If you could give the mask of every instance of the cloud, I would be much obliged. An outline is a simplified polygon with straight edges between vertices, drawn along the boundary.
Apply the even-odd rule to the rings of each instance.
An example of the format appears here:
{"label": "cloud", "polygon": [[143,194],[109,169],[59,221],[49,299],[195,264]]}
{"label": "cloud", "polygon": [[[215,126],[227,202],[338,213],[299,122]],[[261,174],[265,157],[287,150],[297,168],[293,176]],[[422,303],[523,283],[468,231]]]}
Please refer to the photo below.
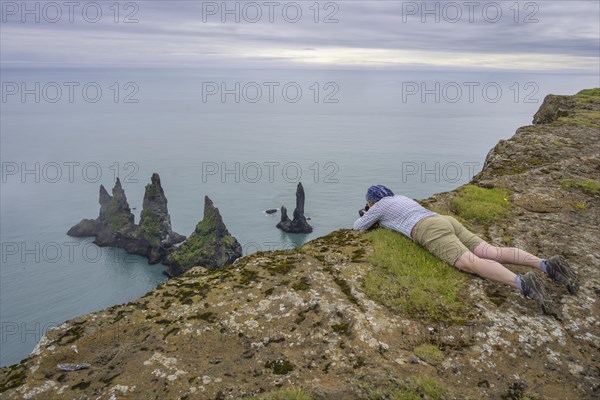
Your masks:
{"label": "cloud", "polygon": [[[65,11],[58,23],[49,23],[43,14],[44,3],[40,3],[40,23],[35,23],[29,14],[25,23],[21,23],[22,10],[6,9],[6,3],[23,4],[19,2],[2,2],[2,65],[48,65],[257,66],[392,67],[412,67],[576,71],[595,72],[599,67],[599,3],[587,1],[491,2],[453,2],[353,1],[319,2],[318,12],[313,2],[260,2],[142,1],[121,3],[118,15],[108,7],[114,3],[101,2],[102,19],[92,24],[78,8],[72,15],[73,22],[69,22]],[[137,19],[138,23],[123,23],[126,17]],[[250,22],[258,17],[257,10],[262,14],[257,23]]]}

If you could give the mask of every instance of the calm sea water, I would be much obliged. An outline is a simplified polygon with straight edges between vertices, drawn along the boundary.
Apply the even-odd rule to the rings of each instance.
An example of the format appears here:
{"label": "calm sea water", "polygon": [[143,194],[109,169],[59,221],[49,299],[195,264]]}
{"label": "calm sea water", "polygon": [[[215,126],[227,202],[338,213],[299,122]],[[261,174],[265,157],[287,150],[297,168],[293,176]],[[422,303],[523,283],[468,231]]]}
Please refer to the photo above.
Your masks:
{"label": "calm sea water", "polygon": [[[167,198],[174,230],[188,236],[202,217],[204,195],[208,195],[218,207],[230,232],[241,242],[245,253],[293,247],[342,227],[351,227],[369,184],[385,184],[397,192],[419,199],[460,186],[482,168],[486,153],[501,139],[509,138],[519,126],[529,124],[546,93],[570,94],[584,88],[598,86],[598,76],[393,71],[321,70],[198,70],[2,69],[1,159],[2,163],[1,218],[2,263],[0,273],[1,366],[12,364],[28,355],[45,330],[76,316],[135,299],[164,281],[162,265],[147,266],[146,260],[114,249],[99,249],[88,239],[68,238],[66,231],[82,218],[95,218],[98,213],[98,188],[103,183],[109,191],[119,175],[138,222],[145,187],[154,171],[160,174]],[[280,213],[269,216],[262,211],[284,205],[294,210],[296,182],[302,181],[306,192],[306,212],[315,231],[309,235],[287,235],[275,228]]]}

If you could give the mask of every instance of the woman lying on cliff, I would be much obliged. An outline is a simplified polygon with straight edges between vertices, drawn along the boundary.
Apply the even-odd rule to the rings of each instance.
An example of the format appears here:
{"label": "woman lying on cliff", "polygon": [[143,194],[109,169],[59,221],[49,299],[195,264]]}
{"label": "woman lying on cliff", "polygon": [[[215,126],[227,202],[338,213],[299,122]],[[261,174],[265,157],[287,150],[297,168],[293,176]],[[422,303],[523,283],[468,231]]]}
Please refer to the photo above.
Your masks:
{"label": "woman lying on cliff", "polygon": [[516,275],[500,263],[507,263],[528,266],[542,270],[552,279],[565,285],[571,294],[576,294],[579,288],[579,283],[577,275],[562,256],[554,256],[548,259],[541,259],[518,248],[494,247],[468,230],[459,222],[451,216],[441,215],[428,210],[410,198],[395,194],[384,186],[378,185],[369,187],[366,196],[368,206],[354,225],[354,230],[367,230],[377,222],[383,227],[402,233],[421,245],[438,258],[463,271],[517,288],[523,295],[538,302],[545,313],[552,313],[551,303],[540,279],[533,271],[522,275]]}

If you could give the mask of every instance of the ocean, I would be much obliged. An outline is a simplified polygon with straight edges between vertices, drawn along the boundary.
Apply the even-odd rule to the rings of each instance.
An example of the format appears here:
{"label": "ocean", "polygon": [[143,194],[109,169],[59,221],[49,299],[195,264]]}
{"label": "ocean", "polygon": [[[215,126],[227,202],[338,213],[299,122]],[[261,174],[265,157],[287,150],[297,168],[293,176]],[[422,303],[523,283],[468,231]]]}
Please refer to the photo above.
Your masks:
{"label": "ocean", "polygon": [[[225,69],[41,68],[2,68],[1,150],[2,178],[0,197],[1,218],[0,319],[1,324],[0,367],[15,363],[26,357],[46,330],[76,316],[134,300],[164,281],[164,265],[148,265],[145,259],[117,249],[95,247],[91,238],[79,239],[66,236],[67,230],[83,218],[97,218],[99,184],[110,190],[119,176],[138,223],[145,187],[154,171],[160,174],[175,232],[188,236],[202,217],[204,198],[207,194],[219,209],[227,227],[243,246],[244,253],[291,248],[340,228],[350,228],[365,202],[364,195],[369,184],[384,184],[396,192],[418,199],[461,186],[481,170],[487,152],[500,140],[510,138],[518,127],[529,124],[547,93],[572,94],[584,88],[600,86],[596,75],[369,69]],[[292,214],[297,183],[302,181],[306,194],[305,210],[315,231],[307,235],[289,235],[275,228],[280,214],[266,215],[263,210],[285,205]]]}

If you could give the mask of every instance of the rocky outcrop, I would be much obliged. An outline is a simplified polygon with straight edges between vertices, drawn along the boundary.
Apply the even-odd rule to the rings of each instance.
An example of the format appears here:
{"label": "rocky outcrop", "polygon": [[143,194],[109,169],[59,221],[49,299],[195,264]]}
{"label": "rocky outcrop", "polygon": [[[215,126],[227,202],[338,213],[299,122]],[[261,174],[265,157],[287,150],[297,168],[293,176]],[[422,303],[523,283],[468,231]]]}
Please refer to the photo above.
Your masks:
{"label": "rocky outcrop", "polygon": [[159,175],[155,173],[152,177],[152,183],[146,186],[146,190],[140,225],[136,225],[123,188],[118,177],[112,191],[112,196],[108,194],[105,188],[101,184],[99,197],[100,209],[99,217],[95,220],[85,219],[70,229],[67,234],[74,237],[95,236],[94,243],[99,246],[111,246],[125,249],[128,253],[140,255],[148,258],[150,264],[154,264],[162,261],[174,244],[184,241],[185,237],[172,231],[170,219],[167,208],[167,201],[162,188]]}
{"label": "rocky outcrop", "polygon": [[575,96],[548,95],[544,100],[543,104],[534,116],[533,124],[547,124],[567,118],[583,114],[584,118],[591,112],[593,114],[595,107],[593,99],[598,96],[598,89],[590,89],[582,91]]}
{"label": "rocky outcrop", "polygon": [[296,195],[296,207],[293,214],[293,220],[290,220],[287,214],[287,210],[283,205],[281,208],[281,217],[280,222],[275,226],[278,228],[289,233],[311,233],[313,229],[311,225],[308,223],[304,213],[305,193],[302,184],[298,183]]}
{"label": "rocky outcrop", "polygon": [[536,124],[547,124],[555,121],[562,117],[567,117],[572,109],[576,107],[576,102],[569,96],[548,95],[544,100],[543,104],[534,116],[533,123]]}
{"label": "rocky outcrop", "polygon": [[227,229],[218,210],[208,196],[205,196],[204,213],[204,217],[197,225],[194,231],[186,241],[167,257],[165,262],[169,267],[165,273],[169,276],[177,276],[188,270],[194,266],[200,266],[212,269],[218,269],[223,267],[232,263],[238,258],[242,256],[242,247],[235,237],[232,236]]}
{"label": "rocky outcrop", "polygon": [[162,260],[166,255],[167,250],[176,244],[184,241],[186,237],[177,233],[172,231],[170,217],[167,206],[167,201],[161,184],[159,175],[155,172],[151,178],[151,183],[145,187],[145,191],[143,203],[143,209],[140,216],[140,227],[146,240],[152,244],[152,253],[149,259],[156,260]]}
{"label": "rocky outcrop", "polygon": [[[432,270],[431,257],[408,239],[382,230],[366,233],[340,229],[294,250],[254,253],[221,270],[194,268],[135,301],[73,319],[46,333],[30,357],[13,366],[0,369],[0,389],[3,399],[134,398],[243,399],[291,387],[302,390],[313,399],[348,399],[420,398],[439,399],[597,399],[600,391],[599,327],[600,249],[600,154],[600,96],[584,95],[571,97],[580,105],[573,110],[578,122],[569,119],[520,128],[510,140],[500,142],[489,154],[485,169],[467,186],[433,196],[422,203],[437,211],[456,215],[475,232],[494,245],[514,245],[543,256],[563,253],[582,278],[581,288],[576,297],[542,276],[559,312],[559,318],[544,315],[536,304],[510,289],[451,269]],[[410,276],[416,271],[431,282],[406,305],[404,295],[420,282]],[[64,373],[59,364],[90,364],[90,368]],[[424,311],[435,298],[438,302],[429,315]],[[445,284],[449,278],[456,279],[456,289]],[[380,258],[387,253],[393,255],[387,264]],[[519,274],[525,267],[508,266]],[[401,244],[405,249],[393,252]]]}

